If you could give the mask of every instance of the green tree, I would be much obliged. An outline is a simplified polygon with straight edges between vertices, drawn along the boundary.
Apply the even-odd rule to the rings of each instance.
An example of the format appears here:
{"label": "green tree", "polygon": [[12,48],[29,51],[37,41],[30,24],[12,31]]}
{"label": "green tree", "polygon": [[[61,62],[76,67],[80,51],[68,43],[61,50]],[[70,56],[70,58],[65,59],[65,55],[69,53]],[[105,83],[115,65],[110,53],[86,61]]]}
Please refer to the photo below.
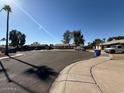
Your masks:
{"label": "green tree", "polygon": [[7,41],[5,40],[7,39],[4,38],[0,39],[0,41]]}
{"label": "green tree", "polygon": [[103,38],[102,42],[103,41],[104,44],[106,42],[106,38]]}
{"label": "green tree", "polygon": [[71,39],[71,32],[67,30],[63,35],[63,40],[61,41],[65,44],[69,44]]}
{"label": "green tree", "polygon": [[74,44],[76,44],[76,46],[80,46],[78,45],[82,44],[84,45],[85,39],[84,41],[83,34],[82,36],[80,29],[79,31],[75,31],[71,32],[73,33]]}
{"label": "green tree", "polygon": [[118,40],[124,39],[124,36],[117,36],[113,37],[109,37],[107,41]]}
{"label": "green tree", "polygon": [[98,44],[103,43],[103,40],[99,39],[95,39],[93,42],[94,47],[96,45],[100,45]]}
{"label": "green tree", "polygon": [[87,49],[92,49],[93,47],[93,43],[92,42],[88,42]]}
{"label": "green tree", "polygon": [[101,44],[99,43],[104,43],[105,41],[105,39],[101,40],[102,39],[96,39],[92,42],[88,42],[87,48],[90,49],[91,49],[95,46]]}
{"label": "green tree", "polygon": [[5,5],[2,9],[6,11],[7,13],[7,25],[6,38],[6,48],[5,55],[8,55],[8,38],[9,26],[9,14],[11,11],[11,7],[9,5]]}
{"label": "green tree", "polygon": [[24,34],[22,34],[20,38],[20,42],[19,45],[23,46],[25,44],[26,40],[25,37],[26,39],[26,35]]}
{"label": "green tree", "polygon": [[18,39],[19,39],[17,35],[17,30],[12,30],[11,32],[10,30],[9,37],[10,42],[11,41],[10,45],[15,47],[15,46],[19,45]]}
{"label": "green tree", "polygon": [[10,45],[15,47],[16,45],[17,49],[20,44],[20,46],[24,45],[26,40],[24,39],[26,38],[25,34],[23,34],[19,31],[15,30],[11,30],[13,31],[10,31],[9,36],[10,41],[11,41]]}

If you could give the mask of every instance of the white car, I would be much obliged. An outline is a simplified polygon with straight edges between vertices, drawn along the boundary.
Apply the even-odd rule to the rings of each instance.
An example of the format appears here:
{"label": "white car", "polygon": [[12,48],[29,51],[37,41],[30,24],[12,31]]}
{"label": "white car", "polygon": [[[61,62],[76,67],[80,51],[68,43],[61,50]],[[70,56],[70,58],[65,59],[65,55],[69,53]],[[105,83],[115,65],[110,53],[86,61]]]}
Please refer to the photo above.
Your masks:
{"label": "white car", "polygon": [[105,50],[103,50],[107,53],[124,53],[124,45],[114,45],[109,48],[105,48]]}

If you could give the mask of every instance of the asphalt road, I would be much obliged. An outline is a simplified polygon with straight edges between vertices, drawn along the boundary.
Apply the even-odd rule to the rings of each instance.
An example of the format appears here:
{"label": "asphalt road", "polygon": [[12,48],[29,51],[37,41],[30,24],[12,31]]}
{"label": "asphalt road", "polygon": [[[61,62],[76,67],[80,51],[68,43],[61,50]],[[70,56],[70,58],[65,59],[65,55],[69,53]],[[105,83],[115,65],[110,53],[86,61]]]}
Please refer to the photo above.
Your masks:
{"label": "asphalt road", "polygon": [[[65,67],[70,64],[81,60],[85,60],[89,59],[93,57],[93,53],[89,52],[71,51],[32,51],[28,52],[21,52],[25,55],[15,58],[17,59],[11,59],[13,58],[7,59],[2,60],[2,62],[8,73],[10,78],[12,79],[12,82],[10,83],[7,82],[4,75],[2,71],[0,71],[0,93],[11,93],[9,92],[16,93],[48,93],[49,91],[49,89],[52,83],[55,79],[56,78],[58,73]],[[38,67],[40,69],[34,68],[35,66]],[[28,65],[32,65],[33,67],[32,67]],[[25,62],[26,64],[24,64]]]}

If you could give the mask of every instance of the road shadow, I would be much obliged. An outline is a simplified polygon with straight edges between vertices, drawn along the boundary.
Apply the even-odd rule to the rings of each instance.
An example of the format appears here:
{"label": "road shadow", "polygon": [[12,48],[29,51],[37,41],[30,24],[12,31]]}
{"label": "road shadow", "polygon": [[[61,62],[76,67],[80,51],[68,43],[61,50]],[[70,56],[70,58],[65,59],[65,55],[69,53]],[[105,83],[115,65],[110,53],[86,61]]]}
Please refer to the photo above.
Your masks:
{"label": "road shadow", "polygon": [[[18,61],[19,62],[23,63],[32,67],[32,68],[27,69],[23,72],[28,75],[27,77],[30,75],[34,76],[32,75],[34,75],[41,80],[47,82],[45,81],[52,80],[52,78],[50,77],[56,76],[59,74],[53,70],[55,69],[50,68],[47,66],[37,66],[29,63],[16,58],[10,57],[10,58]],[[22,84],[22,83],[17,82],[19,81],[15,81],[15,80],[10,78],[8,73],[7,72],[7,71],[4,67],[4,66],[0,60],[0,65],[1,69],[0,67],[0,72],[4,72],[5,75],[9,83],[10,82],[14,84],[22,89],[22,91],[27,91],[29,93],[36,93],[38,92],[31,89],[31,88],[27,86]]]}
{"label": "road shadow", "polygon": [[0,62],[1,72],[3,72],[6,77],[9,83],[10,81],[11,83],[11,80],[7,72],[7,71],[1,61],[0,59]]}
{"label": "road shadow", "polygon": [[38,78],[45,81],[46,80],[52,79],[50,78],[58,75],[58,73],[53,70],[53,69],[46,66],[38,66],[38,68],[31,68],[27,69],[24,73],[28,75],[34,75],[38,77],[36,78]]}
{"label": "road shadow", "polygon": [[[14,80],[12,80],[9,76],[9,75],[5,69],[2,63],[0,61],[0,63],[2,66],[2,73],[3,71],[9,83],[12,83],[16,85],[25,91],[27,91],[29,93],[36,93],[36,92],[27,87],[26,87],[23,85],[19,83]],[[15,91],[15,90],[14,89],[14,91]],[[4,90],[4,92],[5,92],[5,91]]]}
{"label": "road shadow", "polygon": [[43,80],[47,80],[51,79],[51,77],[55,76],[55,78],[58,74],[54,69],[44,65],[42,66],[37,66],[33,64],[31,64],[29,63],[16,58],[9,56],[10,58],[22,63],[28,65],[32,67],[33,68],[30,68],[23,72],[28,75],[36,75],[39,79]]}
{"label": "road shadow", "polygon": [[[4,71],[0,66],[0,73],[3,73]],[[5,69],[5,71],[8,71],[8,69]]]}
{"label": "road shadow", "polygon": [[[56,76],[59,74],[53,70],[55,69],[50,68],[47,66],[37,66],[29,63],[16,58],[10,57],[10,58],[18,61],[19,62],[23,63],[27,65],[32,66],[32,68],[30,68],[24,71],[25,74],[27,74],[27,76],[33,75],[31,76],[35,75],[36,76],[41,80],[46,82],[46,80],[49,81],[47,80],[52,80],[52,78],[50,77]],[[29,93],[37,93],[37,92],[33,90],[29,87],[28,88],[25,84],[24,86],[23,84],[16,81],[10,78],[8,73],[7,72],[7,71],[4,67],[4,66],[0,60],[0,66],[2,67],[1,71],[4,72],[5,75],[8,81],[8,82],[12,83],[16,85],[22,89],[23,89],[22,92],[23,90],[28,92]]]}
{"label": "road shadow", "polygon": [[11,80],[11,84],[12,83],[16,85],[22,89],[28,92],[29,93],[38,93],[36,91],[32,90],[29,88],[21,84],[14,80]]}

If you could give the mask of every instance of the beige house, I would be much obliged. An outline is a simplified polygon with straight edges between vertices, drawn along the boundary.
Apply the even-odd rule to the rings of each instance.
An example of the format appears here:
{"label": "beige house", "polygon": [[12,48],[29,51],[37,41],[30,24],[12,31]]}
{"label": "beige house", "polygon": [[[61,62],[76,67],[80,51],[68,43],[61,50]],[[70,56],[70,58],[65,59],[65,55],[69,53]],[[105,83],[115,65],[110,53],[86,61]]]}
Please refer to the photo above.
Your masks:
{"label": "beige house", "polygon": [[53,48],[58,49],[71,49],[75,48],[75,44],[57,44],[53,46],[55,47]]}
{"label": "beige house", "polygon": [[101,43],[101,44],[96,46],[95,48],[98,49],[103,49],[111,46],[112,45],[119,45],[117,44],[122,45],[124,45],[124,39],[120,40],[113,40],[109,42]]}

